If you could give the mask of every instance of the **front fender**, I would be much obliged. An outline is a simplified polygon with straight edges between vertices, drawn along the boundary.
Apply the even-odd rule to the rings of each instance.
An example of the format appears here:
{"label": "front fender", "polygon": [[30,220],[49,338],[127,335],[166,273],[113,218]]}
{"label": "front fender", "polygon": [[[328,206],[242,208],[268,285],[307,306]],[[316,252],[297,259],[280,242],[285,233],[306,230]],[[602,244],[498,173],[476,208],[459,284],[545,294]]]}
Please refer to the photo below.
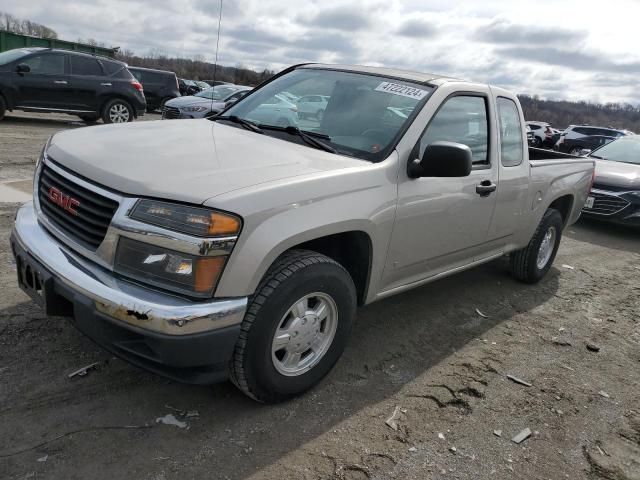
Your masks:
{"label": "front fender", "polygon": [[206,203],[211,206],[235,212],[243,217],[244,223],[242,232],[226,266],[216,291],[216,297],[231,297],[252,295],[268,269],[281,254],[297,245],[319,238],[340,233],[355,231],[363,232],[369,236],[372,246],[372,257],[368,299],[376,287],[383,270],[395,214],[397,199],[397,163],[395,159],[377,164],[367,164],[366,168],[338,172],[330,175],[280,185],[257,188],[250,192],[236,192]]}

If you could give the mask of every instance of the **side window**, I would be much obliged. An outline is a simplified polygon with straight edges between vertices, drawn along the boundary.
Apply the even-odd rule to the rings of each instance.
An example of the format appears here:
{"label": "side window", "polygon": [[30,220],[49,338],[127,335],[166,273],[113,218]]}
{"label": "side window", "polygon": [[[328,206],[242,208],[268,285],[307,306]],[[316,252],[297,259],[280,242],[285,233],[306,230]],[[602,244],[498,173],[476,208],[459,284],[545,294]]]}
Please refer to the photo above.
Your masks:
{"label": "side window", "polygon": [[473,164],[488,164],[488,128],[486,102],[485,97],[475,96],[455,96],[446,101],[435,115],[420,140],[420,159],[429,144],[438,141],[447,141],[459,143],[469,146],[472,152],[472,158]]}
{"label": "side window", "polygon": [[507,167],[520,165],[523,160],[523,149],[522,130],[519,113],[516,104],[511,100],[500,96],[497,100],[498,113],[500,129],[500,135],[501,161],[503,166]]}
{"label": "side window", "polygon": [[141,71],[137,70],[129,70],[130,72],[139,82],[143,82],[143,76]]}
{"label": "side window", "polygon": [[541,128],[541,126],[539,125],[532,124],[530,125],[529,125],[532,130],[537,130]]}
{"label": "side window", "polygon": [[60,54],[45,54],[43,55],[37,55],[26,59],[23,63],[29,65],[31,73],[36,74],[61,75],[65,74],[64,55]]}
{"label": "side window", "polygon": [[124,65],[119,63],[105,60],[102,60],[101,62],[105,70],[108,75],[113,75],[117,73],[124,68]]}
{"label": "side window", "polygon": [[92,76],[102,76],[103,74],[102,68],[98,61],[93,58],[75,55],[70,55],[71,75]]}

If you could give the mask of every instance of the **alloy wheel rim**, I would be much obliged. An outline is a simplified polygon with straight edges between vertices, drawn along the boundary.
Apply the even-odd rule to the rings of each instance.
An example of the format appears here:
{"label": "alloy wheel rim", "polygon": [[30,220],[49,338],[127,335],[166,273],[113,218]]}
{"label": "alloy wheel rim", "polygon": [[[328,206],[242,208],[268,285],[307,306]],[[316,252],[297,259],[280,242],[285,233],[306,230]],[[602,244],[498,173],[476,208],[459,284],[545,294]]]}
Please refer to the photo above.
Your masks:
{"label": "alloy wheel rim", "polygon": [[128,108],[124,105],[120,103],[117,103],[110,108],[109,113],[109,117],[112,123],[124,123],[129,120],[130,114]]}
{"label": "alloy wheel rim", "polygon": [[332,297],[325,293],[316,292],[304,296],[291,305],[279,323],[272,340],[271,356],[274,367],[281,374],[287,376],[298,376],[310,370],[317,365],[326,354],[334,339],[338,323],[338,308]]}
{"label": "alloy wheel rim", "polygon": [[556,235],[556,231],[555,227],[551,226],[547,231],[544,236],[540,245],[537,257],[537,262],[536,262],[538,269],[542,269],[546,266],[550,259],[552,255],[555,244]]}

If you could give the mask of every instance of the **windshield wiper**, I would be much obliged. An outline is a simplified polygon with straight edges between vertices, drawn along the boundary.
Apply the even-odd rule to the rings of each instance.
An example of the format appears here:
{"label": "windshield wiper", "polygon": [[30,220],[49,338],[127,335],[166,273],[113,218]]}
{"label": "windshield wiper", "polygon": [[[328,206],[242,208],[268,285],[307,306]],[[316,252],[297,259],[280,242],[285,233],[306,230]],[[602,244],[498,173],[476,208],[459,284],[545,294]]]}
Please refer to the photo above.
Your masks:
{"label": "windshield wiper", "polygon": [[317,139],[318,138],[330,141],[330,137],[326,134],[301,130],[297,127],[293,126],[289,126],[283,127],[271,125],[259,125],[263,129],[270,129],[272,130],[283,131],[290,134],[299,136],[305,143],[314,147],[334,154],[339,152],[335,148]]}
{"label": "windshield wiper", "polygon": [[595,158],[598,159],[603,159],[605,158],[597,155],[590,154],[589,157]]}
{"label": "windshield wiper", "polygon": [[219,116],[211,118],[216,121],[219,120],[227,120],[233,123],[239,124],[246,129],[252,131],[256,133],[264,134],[264,132],[259,126],[252,122],[239,117],[235,115],[231,115],[227,116]]}

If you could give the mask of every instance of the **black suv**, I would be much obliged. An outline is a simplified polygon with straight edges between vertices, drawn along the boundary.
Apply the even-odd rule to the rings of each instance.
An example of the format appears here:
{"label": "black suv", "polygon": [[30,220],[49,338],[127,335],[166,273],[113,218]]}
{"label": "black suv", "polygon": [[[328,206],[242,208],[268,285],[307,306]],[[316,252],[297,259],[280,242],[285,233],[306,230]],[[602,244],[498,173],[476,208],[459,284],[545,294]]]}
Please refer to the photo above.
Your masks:
{"label": "black suv", "polygon": [[177,76],[174,72],[137,67],[129,67],[129,71],[142,83],[147,104],[147,111],[150,112],[162,108],[167,100],[180,96]]}
{"label": "black suv", "polygon": [[94,121],[101,117],[105,123],[121,123],[131,121],[139,115],[144,115],[146,105],[142,85],[128,72],[126,64],[109,58],[64,50],[41,48],[21,48],[0,53],[0,120],[4,117],[5,111],[19,110],[39,112],[62,113],[77,115],[85,121]]}

